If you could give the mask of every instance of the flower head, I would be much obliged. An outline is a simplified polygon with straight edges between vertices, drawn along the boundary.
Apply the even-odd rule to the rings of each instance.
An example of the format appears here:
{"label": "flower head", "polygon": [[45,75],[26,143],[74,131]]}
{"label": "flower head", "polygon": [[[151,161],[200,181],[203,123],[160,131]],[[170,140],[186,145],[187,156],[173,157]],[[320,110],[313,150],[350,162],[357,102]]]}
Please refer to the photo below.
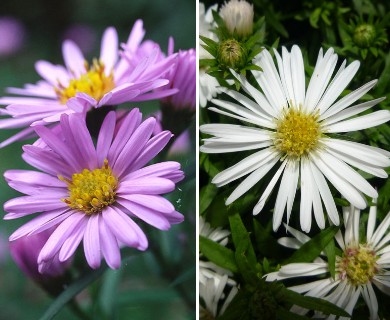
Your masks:
{"label": "flower head", "polygon": [[173,191],[177,182],[184,178],[178,162],[163,162],[143,167],[162,150],[171,138],[171,132],[164,131],[152,137],[156,119],[150,118],[141,123],[141,115],[138,109],[134,109],[117,124],[115,112],[110,112],[105,118],[98,137],[96,148],[81,116],[76,114],[62,116],[59,126],[51,130],[43,126],[37,126],[35,129],[40,138],[37,144],[24,146],[24,160],[31,165],[43,171],[12,170],[5,172],[5,177],[11,187],[27,195],[7,201],[3,207],[8,213],[4,219],[13,219],[39,212],[43,212],[10,235],[10,240],[13,241],[23,236],[37,234],[51,227],[56,227],[40,252],[38,259],[40,271],[58,255],[61,262],[66,261],[71,257],[82,240],[87,261],[92,268],[99,268],[102,256],[111,268],[115,269],[120,267],[120,247],[124,245],[142,250],[146,249],[148,245],[147,237],[133,219],[138,218],[159,229],[166,230],[173,224],[183,222],[183,216],[175,210],[172,204],[160,195]]}
{"label": "flower head", "polygon": [[[208,69],[204,67],[200,67],[199,74],[199,103],[201,107],[205,107],[208,101],[215,97],[218,91],[216,86],[220,86],[216,78],[211,76],[206,73]],[[212,10],[217,10],[218,4],[211,7],[206,11],[203,3],[199,3],[199,34],[215,41],[217,41],[217,37],[211,30],[213,23]],[[199,48],[199,59],[208,59],[212,58],[211,54],[200,45]]]}
{"label": "flower head", "polygon": [[313,74],[306,89],[303,60],[300,48],[294,45],[290,53],[283,47],[282,58],[275,49],[278,71],[269,52],[265,49],[256,57],[255,62],[263,71],[252,71],[261,91],[257,89],[243,76],[232,71],[247,95],[228,89],[222,90],[239,103],[215,99],[211,101],[217,106],[209,109],[219,113],[244,122],[243,124],[207,124],[200,127],[202,132],[214,137],[205,139],[200,151],[210,153],[222,153],[261,149],[233,166],[217,174],[212,181],[219,187],[248,175],[225,201],[227,206],[244,194],[276,166],[277,170],[255,206],[252,213],[259,214],[271,192],[281,177],[273,218],[273,226],[275,230],[280,226],[286,207],[288,222],[296,193],[299,184],[301,190],[300,219],[302,230],[307,232],[311,229],[312,211],[320,229],[325,227],[322,202],[333,224],[339,225],[339,218],[335,204],[326,179],[355,207],[362,209],[366,207],[365,194],[371,197],[377,197],[377,191],[351,166],[379,177],[386,178],[388,174],[382,169],[390,165],[390,153],[384,150],[354,142],[333,138],[331,134],[365,129],[387,122],[390,118],[390,113],[387,109],[353,117],[368,109],[385,99],[381,98],[352,105],[376,84],[374,80],[353,91],[340,99],[337,99],[353,78],[359,67],[359,62],[355,61],[346,67],[344,62],[332,80],[332,75],[336,66],[337,56],[331,48],[325,54],[320,50]]}
{"label": "flower head", "polygon": [[[365,239],[359,238],[360,210],[351,206],[344,209],[345,234],[340,231],[336,234],[336,241],[342,252],[342,256],[336,256],[336,278],[329,277],[329,264],[321,257],[316,258],[313,263],[293,263],[282,266],[280,270],[266,276],[267,281],[279,280],[312,276],[326,276],[322,279],[291,287],[288,289],[310,296],[321,298],[334,303],[351,314],[360,296],[362,296],[370,311],[370,319],[378,319],[378,304],[373,285],[386,294],[390,294],[390,260],[389,256],[390,248],[390,237],[387,233],[390,225],[390,211],[375,231],[376,217],[376,206],[370,208]],[[287,247],[299,248],[311,238],[288,226],[287,230],[291,232],[294,238],[283,238],[278,241]],[[308,310],[293,306],[294,311],[300,314],[305,314]]]}
{"label": "flower head", "polygon": [[231,0],[222,6],[219,13],[225,23],[226,27],[231,34],[237,34],[238,36],[245,37],[251,35],[253,31],[253,24],[254,14],[253,5],[248,3],[244,0]]}
{"label": "flower head", "polygon": [[21,22],[15,18],[10,16],[2,16],[0,19],[0,40],[1,38],[0,47],[0,57],[6,57],[19,51],[23,45],[25,38],[25,28]]}
{"label": "flower head", "polygon": [[[150,42],[141,43],[145,33],[142,21],[138,20],[134,25],[126,44],[123,44],[124,52],[120,52],[118,46],[118,38],[116,30],[112,27],[106,29],[102,37],[100,56],[87,63],[78,46],[71,40],[64,41],[62,48],[65,66],[54,65],[46,61],[38,61],[35,66],[37,72],[44,79],[35,84],[27,84],[24,89],[16,88],[8,88],[9,93],[24,96],[22,97],[6,97],[0,98],[0,104],[9,106],[1,110],[1,114],[12,118],[0,119],[0,128],[21,128],[26,126],[46,124],[59,121],[61,114],[80,113],[85,113],[92,108],[117,105],[128,101],[141,101],[160,98],[176,93],[177,89],[162,90],[157,92],[152,90],[165,86],[169,81],[163,77],[173,65],[174,55],[163,59],[159,46]],[[13,142],[30,136],[33,132],[33,128],[29,127],[16,135],[0,144],[1,147]]]}

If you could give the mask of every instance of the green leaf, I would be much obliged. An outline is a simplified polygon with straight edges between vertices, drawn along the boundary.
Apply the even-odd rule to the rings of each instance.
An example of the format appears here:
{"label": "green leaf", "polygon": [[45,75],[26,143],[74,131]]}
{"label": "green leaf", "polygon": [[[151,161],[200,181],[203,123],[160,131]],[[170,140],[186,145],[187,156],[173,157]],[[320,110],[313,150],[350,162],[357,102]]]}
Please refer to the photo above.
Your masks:
{"label": "green leaf", "polygon": [[236,248],[240,248],[245,251],[248,259],[248,261],[251,265],[255,265],[257,262],[256,256],[252,244],[249,234],[244,225],[239,214],[237,213],[228,217],[229,219],[233,242]]}
{"label": "green leaf", "polygon": [[90,272],[84,275],[79,279],[73,283],[55,299],[40,319],[41,320],[48,320],[53,319],[58,312],[79,293],[95,281],[106,271],[107,267],[106,264],[98,269]]}
{"label": "green leaf", "polygon": [[181,274],[171,283],[170,283],[169,287],[174,287],[181,284],[193,279],[195,279],[196,273],[196,266],[194,266],[185,271]]}
{"label": "green leaf", "polygon": [[213,241],[202,236],[200,236],[199,240],[199,244],[200,250],[209,260],[213,262],[217,265],[221,267],[231,271],[234,273],[238,273],[238,267],[236,263],[235,256],[234,252],[231,250]]}
{"label": "green leaf", "polygon": [[218,193],[218,188],[214,185],[210,183],[209,183],[200,190],[199,198],[203,200],[201,201],[200,202],[199,209],[199,213],[201,214],[205,212],[212,202]]}
{"label": "green leaf", "polygon": [[332,226],[328,228],[323,230],[309,241],[302,245],[299,250],[296,251],[290,258],[283,262],[283,264],[293,263],[300,262],[311,262],[320,255],[320,254],[331,240],[333,239],[339,228],[338,226]]}
{"label": "green leaf", "polygon": [[253,219],[254,223],[254,231],[256,247],[260,253],[266,256],[273,258],[277,257],[280,253],[281,247],[277,242],[277,241],[272,235],[272,225],[273,224],[269,223],[266,229],[263,225],[255,219]]}
{"label": "green leaf", "polygon": [[326,256],[327,254],[328,264],[329,270],[331,275],[334,280],[335,278],[336,260],[336,255],[334,239],[331,239],[324,249]]}
{"label": "green leaf", "polygon": [[261,268],[258,263],[251,264],[248,259],[248,251],[250,251],[251,245],[245,242],[241,242],[238,246],[235,254],[236,262],[240,271],[240,273],[246,283],[251,284],[255,282],[262,276],[262,272]]}
{"label": "green leaf", "polygon": [[278,294],[280,294],[279,298],[284,301],[293,304],[298,305],[304,308],[311,310],[316,310],[322,312],[326,314],[332,314],[337,316],[350,317],[350,316],[346,311],[335,305],[325,300],[318,298],[306,296],[300,294],[288,289],[284,289]]}
{"label": "green leaf", "polygon": [[104,274],[101,288],[99,294],[99,304],[103,313],[105,314],[108,320],[112,316],[114,308],[116,301],[115,297],[117,296],[117,286],[120,281],[122,273],[121,269],[117,270],[112,270],[110,269]]}

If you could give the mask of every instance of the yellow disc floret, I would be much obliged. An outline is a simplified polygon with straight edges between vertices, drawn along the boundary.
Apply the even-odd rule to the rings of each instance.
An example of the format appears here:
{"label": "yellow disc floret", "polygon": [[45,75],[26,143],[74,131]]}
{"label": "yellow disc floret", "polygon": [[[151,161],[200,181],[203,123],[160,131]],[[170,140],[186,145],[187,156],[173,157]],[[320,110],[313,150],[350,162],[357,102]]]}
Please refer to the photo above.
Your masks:
{"label": "yellow disc floret", "polygon": [[113,76],[112,72],[107,76],[104,71],[105,69],[104,64],[95,59],[94,59],[91,68],[86,62],[86,67],[87,73],[81,75],[78,79],[74,79],[70,80],[68,87],[58,86],[55,90],[59,99],[61,103],[65,104],[68,100],[70,98],[74,97],[78,92],[87,94],[92,97],[96,100],[99,101],[104,95],[115,87]]}
{"label": "yellow disc floret", "polygon": [[318,120],[319,116],[318,113],[305,113],[299,109],[291,107],[284,112],[282,117],[276,122],[276,129],[274,137],[274,146],[286,157],[299,158],[316,148],[321,134],[320,127]]}
{"label": "yellow disc floret", "polygon": [[365,284],[372,280],[375,275],[379,272],[379,268],[377,262],[379,258],[371,247],[367,245],[361,244],[357,246],[352,246],[345,249],[341,258],[338,256],[337,267],[339,274],[340,279],[347,279],[351,284],[356,286]]}
{"label": "yellow disc floret", "polygon": [[71,180],[64,178],[60,176],[59,178],[67,183],[69,192],[69,197],[62,200],[69,206],[74,209],[83,211],[88,215],[101,212],[103,208],[115,202],[116,191],[118,184],[118,180],[113,174],[107,160],[106,159],[101,169],[96,169],[92,171],[85,169],[80,173],[73,174]]}

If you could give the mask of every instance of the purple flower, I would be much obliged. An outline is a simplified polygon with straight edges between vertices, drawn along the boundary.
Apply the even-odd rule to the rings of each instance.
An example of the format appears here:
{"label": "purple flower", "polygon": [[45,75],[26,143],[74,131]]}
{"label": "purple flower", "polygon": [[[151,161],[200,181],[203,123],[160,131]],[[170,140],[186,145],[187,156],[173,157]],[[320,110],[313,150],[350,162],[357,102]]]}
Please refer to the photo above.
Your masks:
{"label": "purple flower", "polygon": [[64,41],[66,39],[73,40],[82,51],[84,53],[91,53],[95,46],[97,40],[97,36],[95,30],[87,24],[80,24],[76,23],[68,27],[65,31],[63,37]]}
{"label": "purple flower", "polygon": [[183,216],[175,210],[174,206],[161,195],[174,191],[176,183],[184,178],[179,163],[173,161],[158,163],[143,167],[165,147],[172,135],[168,130],[152,136],[156,121],[153,117],[142,122],[142,116],[138,109],[134,109],[117,125],[116,114],[112,111],[107,115],[102,125],[95,148],[83,118],[76,114],[61,116],[59,127],[54,131],[42,126],[35,127],[35,131],[40,137],[40,143],[24,146],[23,158],[26,162],[42,171],[12,170],[6,172],[5,177],[9,185],[16,190],[27,195],[7,201],[3,207],[8,213],[4,219],[14,219],[39,212],[43,212],[15,231],[10,237],[11,241],[27,235],[37,234],[53,226],[57,226],[39,254],[38,261],[40,271],[58,255],[60,261],[68,261],[82,240],[87,263],[93,268],[99,268],[102,256],[111,268],[115,269],[120,267],[120,247],[124,245],[146,251],[149,244],[144,233],[132,218],[138,218],[161,230],[168,230],[170,226],[183,221]]}
{"label": "purple flower", "polygon": [[142,21],[138,20],[134,25],[126,44],[122,44],[126,53],[120,53],[118,46],[118,38],[116,30],[112,27],[106,29],[102,38],[100,55],[99,59],[93,59],[92,63],[87,62],[78,46],[71,40],[64,41],[62,48],[65,66],[57,65],[42,60],[37,62],[35,66],[37,72],[44,79],[34,84],[28,84],[23,88],[8,88],[9,93],[22,96],[9,96],[0,98],[0,105],[9,105],[4,109],[0,110],[0,114],[12,117],[0,120],[0,129],[7,128],[19,128],[28,127],[14,136],[1,143],[0,147],[4,147],[12,142],[30,137],[34,130],[29,125],[43,125],[59,121],[62,114],[81,113],[85,114],[90,109],[110,105],[110,106],[132,101],[142,101],[161,98],[176,93],[178,89],[154,90],[168,84],[168,80],[163,77],[173,66],[175,57],[174,55],[161,59],[161,51],[157,44],[153,44],[148,40],[145,45],[141,45],[145,32]]}
{"label": "purple flower", "polygon": [[25,29],[20,21],[12,17],[2,16],[4,17],[0,17],[0,57],[5,57],[15,53],[20,50],[23,45],[25,37]]}
{"label": "purple flower", "polygon": [[29,277],[39,282],[47,280],[49,278],[61,276],[64,273],[68,266],[70,261],[64,262],[59,261],[58,254],[52,259],[52,263],[45,266],[46,268],[42,270],[42,274],[38,270],[37,258],[42,248],[52,233],[55,228],[51,228],[40,233],[27,236],[21,237],[14,241],[10,242],[9,246],[11,255],[13,259],[20,269]]}
{"label": "purple flower", "polygon": [[[169,84],[162,88],[177,88],[180,92],[162,99],[163,103],[177,109],[188,109],[195,113],[196,103],[196,52],[193,48],[188,50],[179,50],[175,62],[175,66],[171,69],[166,77],[169,80]],[[170,41],[168,52],[168,56],[173,55],[173,41]]]}

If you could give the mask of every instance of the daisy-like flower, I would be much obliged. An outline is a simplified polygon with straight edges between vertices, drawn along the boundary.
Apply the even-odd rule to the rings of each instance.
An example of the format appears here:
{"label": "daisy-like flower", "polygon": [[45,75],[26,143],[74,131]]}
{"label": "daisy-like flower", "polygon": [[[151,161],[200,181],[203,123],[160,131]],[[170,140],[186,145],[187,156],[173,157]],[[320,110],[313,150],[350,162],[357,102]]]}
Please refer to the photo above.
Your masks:
{"label": "daisy-like flower", "polygon": [[[336,275],[334,280],[330,275],[328,263],[319,257],[312,263],[294,263],[282,266],[280,270],[266,275],[266,280],[270,281],[312,276],[319,276],[323,278],[321,279],[288,288],[299,293],[328,300],[351,314],[360,296],[362,296],[369,309],[371,320],[378,319],[378,302],[373,288],[373,284],[384,293],[390,296],[390,235],[388,231],[390,224],[390,211],[375,231],[376,217],[376,206],[370,208],[365,239],[359,239],[360,210],[351,206],[344,209],[345,230],[343,235],[340,230],[335,237],[342,252],[342,256],[336,256]],[[298,248],[303,244],[310,240],[310,238],[291,227],[286,228],[295,238],[282,238],[279,242],[287,247]],[[309,311],[294,305],[293,310],[301,315]],[[329,319],[335,319],[332,315]]]}
{"label": "daisy-like flower", "polygon": [[[211,76],[205,72],[208,71],[204,68],[200,68],[199,73],[199,103],[201,107],[205,107],[207,104],[207,102],[217,95],[218,91],[217,88],[219,84],[216,78]],[[217,37],[211,30],[213,23],[212,9],[213,10],[217,11],[218,5],[216,4],[210,7],[206,13],[204,4],[200,2],[199,7],[199,34],[215,41],[219,41]],[[199,48],[199,59],[208,59],[212,58],[211,54],[209,53],[200,45]]]}
{"label": "daisy-like flower", "polygon": [[238,288],[236,284],[230,285],[228,275],[214,274],[214,278],[208,278],[205,283],[200,282],[199,287],[199,291],[200,297],[203,301],[203,306],[201,303],[200,306],[199,315],[201,320],[217,319],[217,317],[223,314],[230,303],[238,292]]}
{"label": "daisy-like flower", "polygon": [[44,79],[34,84],[28,84],[23,88],[8,88],[9,93],[22,96],[9,96],[0,98],[0,104],[9,106],[1,110],[0,114],[12,118],[0,119],[0,128],[4,129],[28,127],[9,139],[1,143],[0,147],[4,147],[12,142],[30,137],[34,131],[29,125],[46,124],[59,121],[61,114],[84,113],[94,107],[110,106],[131,101],[140,101],[159,98],[176,93],[177,89],[161,90],[157,92],[152,90],[165,86],[169,81],[163,77],[174,64],[174,55],[161,60],[161,51],[158,45],[147,42],[147,52],[141,43],[145,33],[142,21],[138,20],[134,25],[127,42],[123,46],[124,50],[123,57],[119,58],[118,39],[116,30],[112,27],[107,28],[103,35],[101,46],[100,57],[88,63],[77,45],[71,39],[63,42],[62,50],[65,66],[54,65],[46,61],[38,61],[35,66],[37,73]]}
{"label": "daisy-like flower", "polygon": [[111,268],[115,269],[120,267],[120,247],[124,245],[142,250],[148,249],[147,237],[132,218],[138,218],[161,230],[168,230],[170,226],[183,221],[183,216],[175,210],[174,206],[161,195],[173,191],[176,183],[184,178],[178,162],[162,162],[144,167],[151,160],[162,150],[171,138],[171,134],[168,130],[151,137],[156,121],[153,117],[141,122],[141,113],[135,108],[118,125],[116,121],[116,113],[110,112],[105,118],[98,137],[96,148],[81,116],[77,114],[61,116],[58,134],[43,126],[34,127],[41,140],[37,144],[24,146],[24,161],[44,172],[24,170],[11,170],[4,173],[9,186],[27,195],[7,201],[3,207],[8,213],[3,219],[13,219],[40,212],[40,214],[14,232],[10,237],[10,241],[26,236],[36,234],[54,226],[56,227],[39,254],[38,261],[40,271],[58,254],[60,262],[67,261],[73,254],[82,240],[87,263],[93,268],[99,268],[102,256]]}
{"label": "daisy-like flower", "polygon": [[253,5],[249,3],[244,0],[231,0],[222,6],[219,13],[222,19],[224,20],[226,27],[231,34],[236,34],[243,37],[251,35],[253,31],[253,24],[254,14]]}
{"label": "daisy-like flower", "polygon": [[365,194],[373,198],[377,197],[377,192],[353,167],[382,178],[387,178],[387,173],[382,169],[390,165],[389,152],[381,149],[332,137],[332,133],[341,133],[373,127],[386,122],[390,119],[390,111],[382,110],[355,117],[383,100],[381,98],[352,105],[375,85],[378,80],[373,80],[339,99],[337,99],[353,78],[359,67],[359,62],[355,61],[346,67],[345,60],[332,79],[338,57],[331,48],[325,54],[320,50],[313,74],[306,90],[304,68],[302,55],[298,46],[293,46],[290,53],[283,47],[282,58],[275,49],[278,71],[269,52],[264,49],[257,57],[255,62],[264,72],[252,71],[261,91],[252,86],[245,77],[232,71],[249,97],[236,91],[224,89],[224,92],[239,103],[215,99],[211,101],[220,108],[209,108],[221,114],[243,121],[244,125],[228,124],[208,124],[201,126],[201,132],[215,136],[206,140],[200,151],[208,153],[225,153],[261,149],[233,166],[216,175],[212,182],[220,187],[248,175],[225,201],[227,206],[244,194],[266,175],[273,167],[277,169],[253,210],[253,214],[258,214],[280,178],[281,180],[273,215],[273,227],[275,231],[280,225],[287,206],[287,222],[289,219],[298,185],[301,189],[300,220],[302,230],[307,232],[311,229],[312,211],[319,227],[324,229],[325,223],[322,203],[324,204],[330,219],[334,225],[339,225],[339,216],[326,179],[355,207],[361,209],[366,207]]}
{"label": "daisy-like flower", "polygon": [[[215,229],[211,228],[210,224],[206,222],[201,215],[199,218],[199,235],[218,243],[223,246],[226,246],[230,232],[219,227]],[[213,278],[220,273],[221,275],[225,274],[230,277],[233,275],[230,271],[222,268],[209,261],[199,260],[199,282],[203,285],[207,287],[208,280]],[[229,278],[226,280],[230,285],[234,285],[236,282]],[[202,257],[201,252],[198,256]]]}

